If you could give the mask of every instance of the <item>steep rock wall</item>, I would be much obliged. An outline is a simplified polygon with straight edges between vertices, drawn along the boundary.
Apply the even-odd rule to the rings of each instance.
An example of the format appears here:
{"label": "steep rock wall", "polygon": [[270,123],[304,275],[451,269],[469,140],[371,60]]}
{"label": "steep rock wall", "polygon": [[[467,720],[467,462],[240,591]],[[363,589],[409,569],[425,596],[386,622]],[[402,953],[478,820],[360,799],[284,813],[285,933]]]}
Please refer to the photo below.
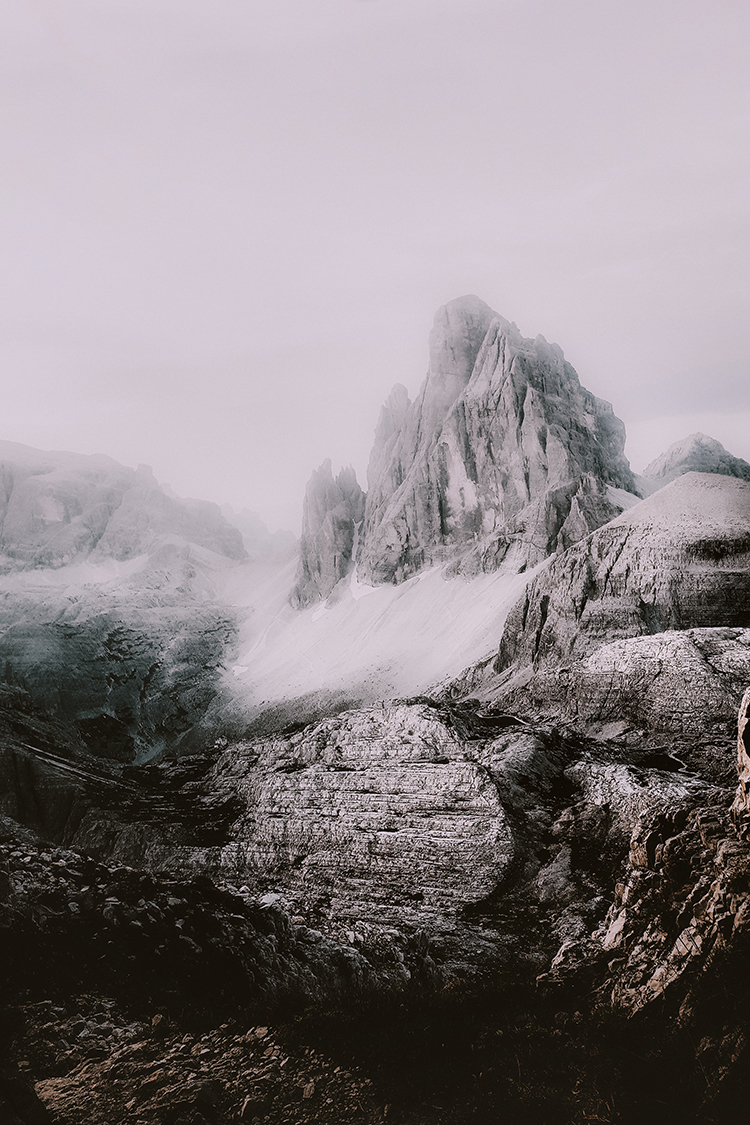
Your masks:
{"label": "steep rock wall", "polygon": [[365,499],[352,467],[342,469],[334,480],[330,460],[326,460],[313,474],[307,486],[303,508],[303,521],[297,577],[290,599],[293,606],[300,608],[326,598],[338,581],[347,575],[351,565],[356,529],[363,516]]}
{"label": "steep rock wall", "polygon": [[439,310],[430,338],[430,370],[416,400],[410,404],[402,387],[396,388],[382,411],[368,471],[368,491],[358,559],[361,576],[369,582],[400,582],[426,565],[470,553],[465,570],[495,569],[508,555],[517,569],[537,562],[559,546],[567,546],[615,515],[623,506],[611,488],[635,492],[635,483],[623,453],[625,429],[609,405],[585,390],[559,348],[540,337],[530,341],[476,297],[464,297]]}

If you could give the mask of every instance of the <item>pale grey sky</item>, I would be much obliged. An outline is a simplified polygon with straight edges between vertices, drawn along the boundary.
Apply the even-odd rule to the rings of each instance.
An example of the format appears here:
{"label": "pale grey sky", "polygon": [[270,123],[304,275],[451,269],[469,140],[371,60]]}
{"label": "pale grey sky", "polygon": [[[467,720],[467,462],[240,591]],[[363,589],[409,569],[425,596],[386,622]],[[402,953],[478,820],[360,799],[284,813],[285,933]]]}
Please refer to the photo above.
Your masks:
{"label": "pale grey sky", "polygon": [[130,465],[144,460],[178,492],[255,508],[273,526],[298,526],[304,481],[324,457],[354,463],[361,480],[380,404],[396,380],[415,392],[427,367],[427,335],[437,306],[466,292],[476,293],[530,336],[540,333],[559,343],[589,389],[611,401],[630,432],[627,452],[636,470],[678,436],[703,428],[750,461],[749,177],[750,153],[750,6],[739,0],[267,0],[6,0],[0,11],[0,377],[3,407],[0,437],[48,448],[107,453]]}

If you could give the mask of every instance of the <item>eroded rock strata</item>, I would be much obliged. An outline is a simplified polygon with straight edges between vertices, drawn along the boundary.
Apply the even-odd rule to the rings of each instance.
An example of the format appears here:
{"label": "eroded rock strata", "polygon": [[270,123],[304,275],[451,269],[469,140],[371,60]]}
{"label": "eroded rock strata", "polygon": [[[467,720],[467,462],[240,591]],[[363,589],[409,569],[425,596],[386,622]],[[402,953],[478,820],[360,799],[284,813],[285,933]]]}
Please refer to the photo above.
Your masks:
{"label": "eroded rock strata", "polygon": [[508,615],[496,658],[470,670],[446,690],[446,697],[470,694],[528,716],[553,716],[585,732],[613,724],[683,743],[690,754],[698,737],[713,744],[721,758],[750,669],[750,484],[724,476],[690,473],[681,477],[552,560],[530,582],[525,593]]}
{"label": "eroded rock strata", "polygon": [[746,788],[747,758],[746,732],[750,710],[750,688],[739,706],[737,761],[740,782],[731,809],[726,799],[707,804],[679,801],[656,816],[643,816],[632,834],[625,871],[615,887],[613,901],[603,925],[582,942],[564,942],[544,979],[548,983],[593,986],[598,1005],[634,1021],[652,1021],[672,1038],[684,1035],[703,1080],[697,1119],[722,1120],[742,1104],[747,1095],[747,1005],[750,989],[747,959],[750,948],[750,852]]}

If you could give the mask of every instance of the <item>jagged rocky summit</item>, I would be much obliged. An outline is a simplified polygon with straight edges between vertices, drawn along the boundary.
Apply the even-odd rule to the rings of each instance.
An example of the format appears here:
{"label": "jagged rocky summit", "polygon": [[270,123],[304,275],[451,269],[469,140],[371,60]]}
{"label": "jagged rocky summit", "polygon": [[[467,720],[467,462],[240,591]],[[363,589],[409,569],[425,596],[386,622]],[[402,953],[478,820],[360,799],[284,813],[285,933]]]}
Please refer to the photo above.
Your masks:
{"label": "jagged rocky summit", "polygon": [[625,430],[609,404],[585,390],[559,347],[539,336],[531,341],[474,295],[452,301],[438,311],[430,337],[429,373],[413,403],[402,385],[396,385],[380,414],[368,468],[368,489],[362,518],[360,495],[349,478],[336,489],[325,465],[312,477],[306,500],[300,576],[292,598],[299,606],[326,595],[351,562],[355,526],[361,518],[356,557],[360,580],[369,583],[399,583],[428,566],[451,561],[465,574],[496,570],[503,562],[516,572],[536,563],[557,549],[563,549],[612,518],[637,497],[635,481],[624,454]]}

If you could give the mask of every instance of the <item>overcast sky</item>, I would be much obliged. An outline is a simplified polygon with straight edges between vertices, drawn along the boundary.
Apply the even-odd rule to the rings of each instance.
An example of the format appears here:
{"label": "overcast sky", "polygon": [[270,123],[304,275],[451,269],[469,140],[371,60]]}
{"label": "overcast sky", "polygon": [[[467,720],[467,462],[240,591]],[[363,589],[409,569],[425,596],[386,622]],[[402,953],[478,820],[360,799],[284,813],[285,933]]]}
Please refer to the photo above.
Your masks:
{"label": "overcast sky", "polygon": [[558,342],[588,388],[611,401],[629,429],[627,452],[636,471],[676,438],[701,428],[750,461],[749,168],[750,5],[742,0],[152,0],[5,0],[0,11],[0,373],[3,406],[0,437],[46,448],[108,453],[126,464],[148,463],[176,492],[254,508],[273,526],[298,527],[305,480],[324,457],[354,465],[362,479],[380,404],[397,380],[415,393],[426,371],[428,334],[436,308],[462,293],[476,293],[523,331]]}

